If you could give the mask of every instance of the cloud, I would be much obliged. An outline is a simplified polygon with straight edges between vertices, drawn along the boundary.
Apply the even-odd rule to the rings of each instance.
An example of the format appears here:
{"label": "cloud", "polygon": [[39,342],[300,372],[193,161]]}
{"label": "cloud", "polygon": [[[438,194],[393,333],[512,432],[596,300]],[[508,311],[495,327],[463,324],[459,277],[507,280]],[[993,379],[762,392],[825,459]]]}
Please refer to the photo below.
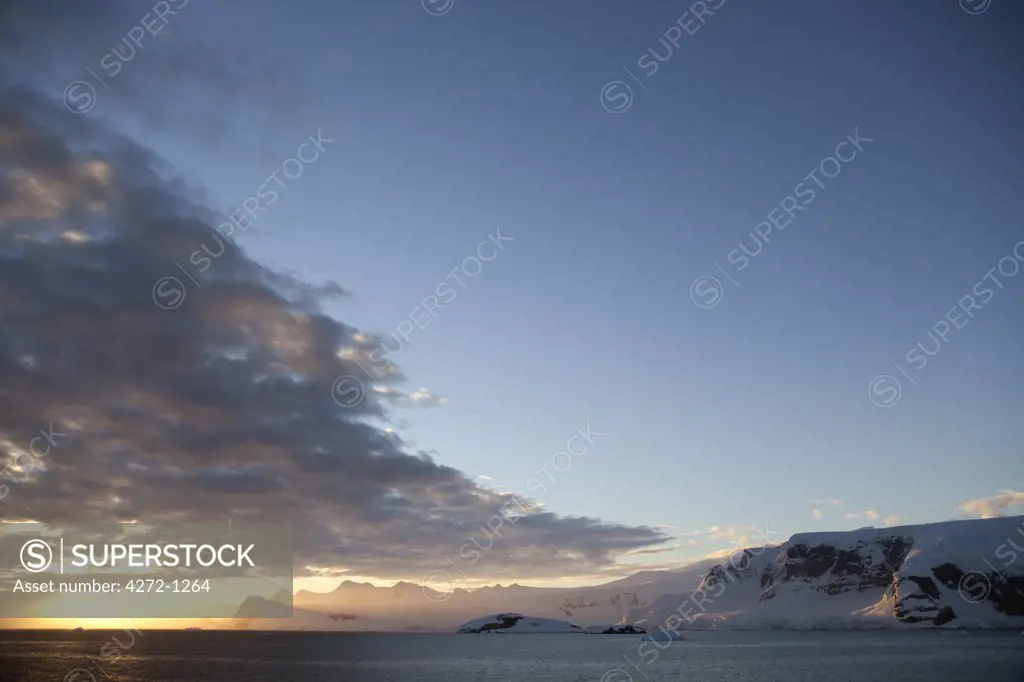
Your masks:
{"label": "cloud", "polygon": [[[690,531],[680,537],[701,536],[711,539],[726,542],[728,546],[711,552],[704,557],[713,558],[731,555],[739,549],[767,546],[778,543],[771,540],[771,536],[780,534],[770,528],[770,524],[766,522],[763,529],[757,526],[748,526],[744,527],[734,526],[723,527],[713,526],[706,530]],[[700,544],[691,537],[686,544],[692,546]]]}
{"label": "cloud", "polygon": [[[345,410],[331,396],[336,377],[361,374],[355,360],[376,349],[375,336],[326,315],[321,304],[344,292],[339,285],[314,286],[255,263],[234,240],[223,239],[223,252],[206,272],[194,272],[181,306],[169,311],[154,304],[154,286],[202,244],[212,244],[216,215],[153,152],[116,133],[92,117],[70,115],[61,102],[0,80],[0,393],[0,462],[19,456],[48,424],[62,434],[37,472],[12,489],[3,501],[5,518],[45,521],[275,521],[295,524],[296,574],[358,575],[417,580],[458,552],[508,500],[422,452],[406,452],[392,435],[372,424],[387,420],[396,393],[367,391],[362,401]],[[658,530],[534,510],[503,528],[493,551],[484,551],[473,570],[492,578],[551,578],[601,572],[627,554],[654,551],[668,539]],[[392,392],[404,383],[400,370],[377,379]],[[407,400],[421,402],[423,393],[413,391]],[[579,426],[566,424],[567,436]]]}
{"label": "cloud", "polygon": [[747,549],[753,546],[749,544],[737,544],[737,545],[713,551],[704,556],[704,559],[719,559],[737,556],[739,551],[743,549]]}
{"label": "cloud", "polygon": [[[743,528],[735,526],[721,527],[716,525],[706,529],[700,529],[683,532],[673,533],[674,536],[680,538],[692,538],[705,537],[710,539],[735,541],[739,539],[749,538],[750,533],[759,529],[753,526]],[[675,526],[654,526],[659,529],[675,528]]]}
{"label": "cloud", "polygon": [[680,549],[681,545],[673,543],[657,547],[636,549],[624,553],[624,556],[646,556],[666,553]]}
{"label": "cloud", "polygon": [[822,513],[820,509],[813,509],[811,514],[815,517],[814,518],[818,519],[822,518]]}
{"label": "cloud", "polygon": [[426,407],[443,405],[448,402],[447,398],[432,393],[423,387],[407,393],[392,387],[378,384],[372,386],[372,390],[382,398],[387,400],[393,405],[399,407]]}
{"label": "cloud", "polygon": [[965,513],[983,518],[999,517],[1003,509],[1024,505],[1024,492],[1012,490],[1003,490],[997,495],[970,500],[960,504],[957,508]]}
{"label": "cloud", "polygon": [[[764,538],[756,526],[743,527],[735,526],[721,527],[716,525],[708,528],[672,533],[675,538],[685,539],[685,546],[697,546],[709,540],[728,543],[729,548],[718,550],[718,553],[728,553],[734,551],[738,547],[749,547],[763,544]],[[670,526],[655,526],[656,529],[675,528]]]}
{"label": "cloud", "polygon": [[886,517],[884,522],[886,526],[895,526],[900,524],[900,518],[894,515]]}
{"label": "cloud", "polygon": [[808,501],[808,504],[823,506],[830,506],[837,507],[841,505],[840,500],[832,498],[823,498],[819,499],[813,499]]}
{"label": "cloud", "polygon": [[862,512],[851,512],[844,515],[845,519],[854,519],[865,518],[872,521],[877,520],[880,516],[880,512],[876,509],[869,509]]}
{"label": "cloud", "polygon": [[753,546],[759,542],[757,535],[758,528],[754,526],[745,527],[731,526],[723,528],[718,526],[714,526],[708,529],[706,535],[709,539],[727,542],[732,548]]}
{"label": "cloud", "polygon": [[[674,532],[673,536],[680,538],[694,538],[706,536],[708,533],[708,529],[698,529],[694,530],[681,532]],[[654,527],[660,529],[677,529],[677,526],[672,526],[660,525]]]}

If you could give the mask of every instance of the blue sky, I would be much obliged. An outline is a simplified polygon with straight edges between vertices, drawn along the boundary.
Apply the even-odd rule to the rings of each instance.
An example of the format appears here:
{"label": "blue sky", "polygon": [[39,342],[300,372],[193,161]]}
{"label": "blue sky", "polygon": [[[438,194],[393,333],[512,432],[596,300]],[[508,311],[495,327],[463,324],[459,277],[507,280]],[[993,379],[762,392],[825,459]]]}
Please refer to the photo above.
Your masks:
{"label": "blue sky", "polygon": [[[604,435],[549,486],[542,502],[553,512],[703,533],[650,561],[680,561],[723,548],[766,523],[783,538],[798,531],[939,520],[966,515],[956,505],[1024,486],[1020,339],[1024,277],[997,274],[1003,286],[917,370],[905,357],[918,342],[934,348],[928,332],[1024,238],[1020,58],[1013,36],[1024,10],[1008,0],[971,15],[954,0],[940,2],[764,3],[711,0],[702,24],[687,3],[538,2],[494,3],[457,0],[444,15],[433,16],[416,0],[364,3],[188,5],[161,41],[189,41],[194,32],[232,49],[256,51],[303,78],[295,92],[270,79],[251,99],[221,111],[231,126],[215,144],[183,126],[153,126],[100,90],[96,111],[164,155],[226,211],[234,209],[318,128],[336,141],[240,240],[252,257],[316,281],[335,280],[351,294],[329,311],[361,329],[388,334],[497,228],[512,240],[396,358],[410,382],[448,400],[440,406],[396,410],[391,421],[409,444],[491,486],[519,489],[587,422]],[[739,272],[727,258],[780,203],[854,131],[869,140],[833,178],[822,178],[814,199]],[[610,114],[601,90],[616,79],[633,89],[628,110]],[[708,274],[723,285],[712,308],[695,305],[690,286]],[[168,89],[165,111],[222,104]],[[869,384],[881,374],[900,381],[899,400],[890,405],[892,383],[869,395]],[[649,77],[637,63],[651,48],[663,57],[672,52]],[[146,72],[145,49],[126,68]],[[845,516],[877,509],[877,521]],[[70,63],[65,81],[86,73]],[[266,108],[285,113],[265,121]]]}

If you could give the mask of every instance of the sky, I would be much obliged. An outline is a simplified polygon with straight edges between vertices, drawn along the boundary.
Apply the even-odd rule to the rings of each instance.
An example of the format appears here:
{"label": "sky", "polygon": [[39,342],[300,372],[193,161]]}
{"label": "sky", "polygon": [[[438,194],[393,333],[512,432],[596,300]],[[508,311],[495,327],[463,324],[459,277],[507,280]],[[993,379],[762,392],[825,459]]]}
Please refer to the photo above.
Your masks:
{"label": "sky", "polygon": [[[833,3],[673,2],[392,0],[369,3],[98,2],[87,11],[58,2],[0,2],[0,316],[0,445],[11,459],[54,422],[64,438],[0,500],[3,519],[282,519],[298,524],[300,576],[418,581],[452,557],[512,500],[521,511],[467,574],[466,583],[576,584],[689,561],[732,547],[782,541],[795,532],[917,523],[1020,512],[1024,501],[1019,341],[1024,324],[1024,197],[1020,31],[1024,8],[1008,0]],[[222,254],[213,236],[231,213],[240,217]]]}

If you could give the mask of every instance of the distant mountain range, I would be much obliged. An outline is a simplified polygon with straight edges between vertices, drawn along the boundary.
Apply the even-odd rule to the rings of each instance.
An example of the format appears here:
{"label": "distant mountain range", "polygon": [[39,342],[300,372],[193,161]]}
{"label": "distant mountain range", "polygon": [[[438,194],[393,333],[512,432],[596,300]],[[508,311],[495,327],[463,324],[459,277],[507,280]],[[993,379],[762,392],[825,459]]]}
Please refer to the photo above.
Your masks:
{"label": "distant mountain range", "polygon": [[345,581],[330,593],[296,592],[291,619],[267,618],[280,612],[281,604],[253,596],[239,608],[234,626],[255,629],[290,629],[454,632],[462,623],[488,613],[525,612],[540,618],[565,619],[584,628],[600,623],[635,623],[654,633],[657,629],[769,629],[922,627],[1024,628],[1024,516],[795,535],[780,546],[741,549],[727,559],[705,560],[678,570],[642,572],[604,585],[572,588],[538,588],[510,585],[443,593],[406,581],[389,587]]}

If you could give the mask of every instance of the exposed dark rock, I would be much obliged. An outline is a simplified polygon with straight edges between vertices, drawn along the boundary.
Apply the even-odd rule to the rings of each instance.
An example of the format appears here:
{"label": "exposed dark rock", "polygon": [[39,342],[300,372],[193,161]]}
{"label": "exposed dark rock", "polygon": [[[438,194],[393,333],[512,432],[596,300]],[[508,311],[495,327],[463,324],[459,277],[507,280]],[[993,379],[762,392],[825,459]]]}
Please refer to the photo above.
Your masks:
{"label": "exposed dark rock", "polygon": [[763,591],[771,583],[772,575],[772,566],[770,565],[765,567],[761,574],[760,579],[760,584]]}
{"label": "exposed dark rock", "polygon": [[577,610],[595,607],[597,604],[582,597],[574,599],[565,599],[565,600],[559,610],[566,616],[572,617]]}
{"label": "exposed dark rock", "polygon": [[[811,546],[802,543],[790,545],[772,572],[761,575],[762,599],[770,599],[773,595],[771,588],[775,582],[787,582],[797,580],[813,581],[827,575],[831,578],[823,585],[812,587],[833,596],[854,590],[859,591],[875,588],[891,586],[896,574],[913,545],[913,539],[899,536],[878,537],[871,542],[859,542],[851,548],[839,549],[827,544]],[[875,563],[871,549],[876,547],[881,550],[883,561]]]}
{"label": "exposed dark rock", "polygon": [[945,606],[939,611],[934,620],[935,626],[940,626],[955,619],[956,617],[955,613],[951,606]]}
{"label": "exposed dark rock", "polygon": [[535,632],[571,632],[584,633],[583,629],[573,624],[541,618],[535,618],[527,617],[517,613],[502,613],[492,617],[496,622],[485,622],[479,625],[467,625],[457,630],[457,634],[475,634],[512,628],[525,619],[524,625],[540,628]]}
{"label": "exposed dark rock", "polygon": [[602,631],[601,634],[646,634],[646,630],[638,626],[630,624],[625,625],[620,625],[612,626]]}
{"label": "exposed dark rock", "polygon": [[[896,617],[905,623],[934,622],[937,618],[939,613],[938,594],[937,589],[929,578],[922,579],[915,576],[899,576],[893,586],[892,593],[894,603],[893,612]],[[934,596],[929,596],[928,589],[933,590]],[[924,582],[926,587],[921,588]]]}
{"label": "exposed dark rock", "polygon": [[[945,563],[931,569],[933,574],[949,590],[958,590],[965,585],[969,587],[966,597],[973,602],[989,601],[998,613],[1015,616],[1024,616],[1024,576],[1011,576],[995,571],[966,573],[953,563]],[[965,581],[965,577],[971,578]]]}
{"label": "exposed dark rock", "polygon": [[958,589],[959,584],[964,575],[963,571],[955,565],[950,563],[944,563],[932,568],[932,572],[935,578],[948,589]]}
{"label": "exposed dark rock", "polygon": [[499,614],[497,617],[500,622],[492,623],[487,623],[478,627],[469,627],[458,630],[460,634],[478,633],[492,630],[505,629],[513,627],[524,617],[517,614]]}
{"label": "exposed dark rock", "polygon": [[932,599],[940,599],[940,594],[938,589],[930,577],[907,576],[906,579],[912,581],[917,584],[918,588],[928,597]]}
{"label": "exposed dark rock", "polygon": [[1009,576],[999,573],[991,573],[987,575],[991,582],[991,590],[987,596],[997,611],[1004,614],[1014,616],[1024,616],[1024,576]]}
{"label": "exposed dark rock", "polygon": [[863,572],[864,568],[861,556],[857,552],[849,550],[839,550],[836,559],[834,566],[832,568],[833,574],[842,576],[859,575]]}
{"label": "exposed dark rock", "polygon": [[885,564],[896,569],[902,565],[913,546],[913,539],[911,538],[896,536],[890,536],[881,539],[881,543],[885,551]]}
{"label": "exposed dark rock", "polygon": [[836,560],[836,549],[828,545],[821,545],[812,547],[802,544],[791,546],[787,551],[786,571],[784,575],[785,579],[800,578],[819,578],[832,567]]}
{"label": "exposed dark rock", "polygon": [[640,605],[641,601],[637,593],[629,592],[615,594],[608,602],[622,608],[631,608]]}
{"label": "exposed dark rock", "polygon": [[750,576],[753,559],[759,553],[749,549],[744,549],[730,557],[727,563],[713,566],[702,580],[701,585],[702,592],[715,588],[722,580],[732,585]]}

